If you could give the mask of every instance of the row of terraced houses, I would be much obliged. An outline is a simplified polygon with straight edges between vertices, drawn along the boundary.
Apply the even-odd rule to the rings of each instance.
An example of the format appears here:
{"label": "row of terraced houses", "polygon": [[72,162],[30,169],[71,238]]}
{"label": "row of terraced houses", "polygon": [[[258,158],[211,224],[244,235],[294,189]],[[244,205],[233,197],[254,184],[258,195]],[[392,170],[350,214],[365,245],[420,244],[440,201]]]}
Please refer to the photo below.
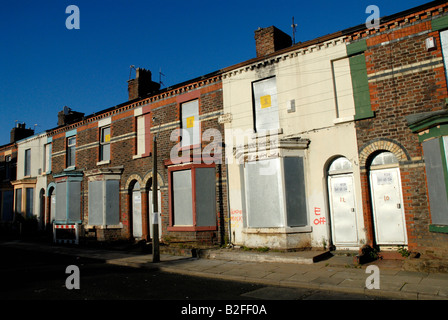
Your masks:
{"label": "row of terraced houses", "polygon": [[[363,24],[302,43],[292,44],[291,37],[274,26],[255,30],[256,57],[183,83],[163,89],[151,79],[151,71],[141,68],[136,70],[135,78],[128,81],[129,101],[87,116],[66,107],[58,114],[58,126],[38,134],[19,124],[11,132],[11,143],[0,147],[0,209],[3,231],[19,219],[37,218],[40,229],[75,228],[78,239],[101,241],[151,239],[153,219],[153,181],[157,180],[159,234],[161,242],[215,245],[234,245],[288,250],[306,248],[358,249],[368,245],[384,251],[402,247],[432,260],[443,259],[448,255],[448,103],[447,79],[448,49],[448,1],[436,1],[380,19],[379,27],[369,29]],[[153,145],[157,140],[157,173],[153,172]]]}

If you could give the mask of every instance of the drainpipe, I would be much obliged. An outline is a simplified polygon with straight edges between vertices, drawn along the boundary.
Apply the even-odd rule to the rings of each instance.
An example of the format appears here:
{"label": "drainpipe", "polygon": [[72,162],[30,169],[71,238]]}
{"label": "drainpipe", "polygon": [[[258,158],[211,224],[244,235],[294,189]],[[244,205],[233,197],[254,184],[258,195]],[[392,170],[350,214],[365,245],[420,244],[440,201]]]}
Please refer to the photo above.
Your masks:
{"label": "drainpipe", "polygon": [[[153,226],[153,235],[152,239],[153,247],[152,249],[153,253],[153,262],[160,262],[159,234],[158,217],[158,197],[157,193],[158,185],[157,177],[158,179],[157,170],[157,135],[155,135],[153,139],[153,176],[152,183],[153,213],[154,217]],[[150,225],[150,221],[148,221],[148,227]]]}

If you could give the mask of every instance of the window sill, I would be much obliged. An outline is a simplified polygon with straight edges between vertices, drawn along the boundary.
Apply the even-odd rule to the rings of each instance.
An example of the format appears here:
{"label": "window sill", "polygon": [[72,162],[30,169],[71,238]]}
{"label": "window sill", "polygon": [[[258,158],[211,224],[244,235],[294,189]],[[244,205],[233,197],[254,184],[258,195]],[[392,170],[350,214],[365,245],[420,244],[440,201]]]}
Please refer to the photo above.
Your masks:
{"label": "window sill", "polygon": [[441,233],[448,233],[448,225],[431,225],[429,226],[429,230],[430,232]]}
{"label": "window sill", "polygon": [[268,136],[272,136],[279,135],[283,134],[283,128],[279,128],[277,129],[262,129],[252,133],[251,136],[252,139],[264,138]]}
{"label": "window sill", "polygon": [[197,226],[169,226],[168,228],[167,226],[167,231],[216,231],[218,227],[214,226],[201,226],[203,227]]}
{"label": "window sill", "polygon": [[121,229],[123,228],[123,224],[121,222],[117,225],[88,225],[84,228],[89,229]]}
{"label": "window sill", "polygon": [[343,117],[337,118],[333,120],[333,124],[336,124],[334,125],[345,123],[354,121],[354,116],[349,116],[347,117]]}
{"label": "window sill", "polygon": [[312,232],[312,227],[310,226],[305,226],[301,227],[284,227],[262,228],[250,228],[250,227],[243,230],[243,233],[250,234],[281,234],[302,233],[308,233]]}
{"label": "window sill", "polygon": [[76,169],[76,167],[74,166],[69,166],[71,167],[67,167],[67,168],[63,170],[66,171],[72,171]]}
{"label": "window sill", "polygon": [[97,166],[100,165],[110,164],[110,160],[102,160],[104,161],[100,161],[96,163]]}
{"label": "window sill", "polygon": [[135,155],[134,154],[133,159],[137,159],[144,158],[152,155],[150,154],[152,153],[146,153],[139,155]]}

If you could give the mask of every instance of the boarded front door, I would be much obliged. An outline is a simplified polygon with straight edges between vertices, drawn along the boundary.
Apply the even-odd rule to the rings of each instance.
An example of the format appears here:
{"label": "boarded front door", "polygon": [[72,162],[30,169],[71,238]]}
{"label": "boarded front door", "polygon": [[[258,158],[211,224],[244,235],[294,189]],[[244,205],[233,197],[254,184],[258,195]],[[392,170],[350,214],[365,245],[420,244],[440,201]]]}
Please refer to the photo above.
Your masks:
{"label": "boarded front door", "polygon": [[[150,233],[151,239],[153,236],[153,226],[154,222],[153,203],[152,198],[153,198],[152,194],[152,190],[151,189],[148,193],[148,202],[150,217]],[[160,239],[162,235],[161,220],[161,205],[162,207],[161,200],[161,194],[159,189],[157,193],[158,195],[158,211],[159,209],[158,215],[159,237]]]}
{"label": "boarded front door", "polygon": [[354,192],[353,187],[353,174],[347,174],[345,175],[329,176],[329,188],[331,217],[331,226],[333,243],[337,246],[350,245],[356,245],[358,241]]}
{"label": "boarded front door", "polygon": [[403,206],[399,168],[388,168],[390,169],[372,170],[370,174],[371,193],[373,210],[376,241],[378,245],[407,245],[407,239]]}
{"label": "boarded front door", "polygon": [[56,204],[56,195],[53,188],[51,195],[50,196],[50,223],[51,223],[55,220]]}
{"label": "boarded front door", "polygon": [[132,213],[133,233],[133,237],[136,238],[141,238],[142,236],[142,229],[141,198],[141,194],[140,187],[137,182],[136,185],[133,190],[132,195]]}

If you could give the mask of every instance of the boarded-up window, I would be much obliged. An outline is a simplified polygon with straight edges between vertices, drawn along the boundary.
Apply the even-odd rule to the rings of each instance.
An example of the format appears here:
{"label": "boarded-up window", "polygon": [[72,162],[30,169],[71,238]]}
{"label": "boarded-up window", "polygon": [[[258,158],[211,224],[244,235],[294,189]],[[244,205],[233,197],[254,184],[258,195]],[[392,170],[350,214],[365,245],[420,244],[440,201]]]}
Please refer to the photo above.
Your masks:
{"label": "boarded-up window", "polygon": [[89,225],[115,225],[119,224],[119,180],[100,180],[98,181],[89,181],[89,202],[88,206],[89,210]]}
{"label": "boarded-up window", "polygon": [[79,181],[68,181],[68,191],[67,189],[68,195],[68,206],[67,211],[68,209],[67,216],[69,221],[79,221],[80,219],[81,203],[81,182]]}
{"label": "boarded-up window", "polygon": [[444,64],[445,62],[445,74],[448,81],[448,30],[446,30],[441,32],[440,33],[440,37],[442,49]]}
{"label": "boarded-up window", "polygon": [[21,213],[22,211],[22,189],[20,188],[15,190],[15,210],[17,213]]}
{"label": "boarded-up window", "polygon": [[215,186],[216,182],[215,171],[215,167],[196,167],[192,169],[173,171],[171,175],[171,184],[172,212],[173,226],[208,227],[216,226],[216,190]]}
{"label": "boarded-up window", "polygon": [[58,221],[65,221],[66,219],[66,210],[67,206],[66,205],[67,201],[66,186],[66,182],[59,182],[58,184],[57,182],[56,195],[56,207],[55,220]]}
{"label": "boarded-up window", "polygon": [[284,173],[286,206],[287,216],[287,226],[303,226],[307,225],[308,219],[307,220],[305,185],[303,158],[299,157],[288,157],[284,159]]}
{"label": "boarded-up window", "polygon": [[183,147],[200,144],[200,132],[199,109],[199,105],[198,100],[194,100],[181,104],[182,129],[182,135],[181,146]]}
{"label": "boarded-up window", "polygon": [[172,191],[173,197],[174,221],[174,225],[178,226],[183,225],[193,226],[193,214],[192,193],[192,189],[191,170],[173,171],[172,180],[173,184]]}
{"label": "boarded-up window", "polygon": [[32,188],[26,188],[26,217],[31,217],[33,216],[34,206],[34,189]]}
{"label": "boarded-up window", "polygon": [[270,78],[255,82],[252,84],[254,104],[254,130],[257,132],[265,130],[278,129],[279,127],[279,119],[277,97],[277,92],[276,81],[275,77]]}
{"label": "boarded-up window", "polygon": [[431,215],[432,223],[436,225],[448,225],[448,205],[447,188],[444,171],[448,168],[444,168],[447,162],[443,160],[447,158],[446,152],[448,145],[447,137],[433,139],[423,142],[423,146],[428,185],[428,193],[430,204]]}
{"label": "boarded-up window", "polygon": [[110,160],[110,149],[111,131],[110,127],[104,127],[106,128],[101,128],[100,151],[100,161],[106,161]]}
{"label": "boarded-up window", "polygon": [[269,159],[252,162],[248,162],[245,167],[245,176],[246,196],[248,216],[248,227],[284,227],[285,225],[281,186],[280,159]]}
{"label": "boarded-up window", "polygon": [[196,201],[196,226],[212,226],[216,225],[216,206],[215,183],[215,168],[196,168],[195,171]]}
{"label": "boarded-up window", "polygon": [[137,132],[137,150],[136,155],[143,155],[145,152],[145,120],[144,116],[139,116],[136,118]]}
{"label": "boarded-up window", "polygon": [[247,226],[255,228],[284,227],[294,227],[307,225],[307,218],[303,158],[295,157],[289,158],[281,158],[260,160],[253,162],[249,162],[245,164],[245,181],[247,212]]}
{"label": "boarded-up window", "polygon": [[88,206],[89,213],[88,220],[89,225],[102,225],[103,223],[103,181],[90,181],[88,187],[88,197],[89,201]]}
{"label": "boarded-up window", "polygon": [[76,137],[70,137],[68,138],[67,139],[67,153],[66,157],[67,167],[70,167],[75,166],[76,148]]}
{"label": "boarded-up window", "polygon": [[26,151],[25,149],[24,168],[24,175],[26,176],[30,176],[31,174],[31,149],[27,149]]}
{"label": "boarded-up window", "polygon": [[44,169],[44,173],[48,173],[51,172],[51,151],[52,145],[50,144],[45,144],[44,147],[44,163],[43,167]]}
{"label": "boarded-up window", "polygon": [[55,220],[59,222],[78,222],[81,218],[81,181],[78,179],[69,178],[68,180],[58,182],[56,190],[56,207]]}
{"label": "boarded-up window", "polygon": [[349,59],[345,57],[345,59],[336,60],[332,62],[333,76],[333,81],[335,93],[336,115],[337,118],[342,118],[354,115],[354,104],[352,83],[350,70]]}

